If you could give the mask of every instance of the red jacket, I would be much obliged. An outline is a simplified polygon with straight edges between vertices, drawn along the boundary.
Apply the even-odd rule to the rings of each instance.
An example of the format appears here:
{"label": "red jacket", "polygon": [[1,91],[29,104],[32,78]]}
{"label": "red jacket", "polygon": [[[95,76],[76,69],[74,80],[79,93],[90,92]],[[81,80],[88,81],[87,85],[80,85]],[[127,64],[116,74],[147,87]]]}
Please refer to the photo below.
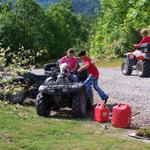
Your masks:
{"label": "red jacket", "polygon": [[143,44],[146,43],[150,43],[150,37],[148,35],[147,37],[143,37],[143,38],[140,43],[139,43],[135,45],[137,49],[138,48]]}

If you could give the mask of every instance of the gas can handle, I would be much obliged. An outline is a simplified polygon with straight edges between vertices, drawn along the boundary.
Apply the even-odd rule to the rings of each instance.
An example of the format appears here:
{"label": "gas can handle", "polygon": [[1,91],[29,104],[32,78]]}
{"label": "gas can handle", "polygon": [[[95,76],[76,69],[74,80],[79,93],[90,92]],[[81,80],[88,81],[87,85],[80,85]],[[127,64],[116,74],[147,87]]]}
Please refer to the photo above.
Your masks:
{"label": "gas can handle", "polygon": [[96,105],[98,106],[102,106],[100,107],[105,108],[106,107],[104,103],[103,102],[100,102]]}
{"label": "gas can handle", "polygon": [[101,106],[101,105],[100,101],[98,104],[97,102],[97,106]]}
{"label": "gas can handle", "polygon": [[119,107],[124,104],[118,103],[118,107]]}
{"label": "gas can handle", "polygon": [[104,108],[105,108],[105,105],[102,101],[101,103],[101,107]]}

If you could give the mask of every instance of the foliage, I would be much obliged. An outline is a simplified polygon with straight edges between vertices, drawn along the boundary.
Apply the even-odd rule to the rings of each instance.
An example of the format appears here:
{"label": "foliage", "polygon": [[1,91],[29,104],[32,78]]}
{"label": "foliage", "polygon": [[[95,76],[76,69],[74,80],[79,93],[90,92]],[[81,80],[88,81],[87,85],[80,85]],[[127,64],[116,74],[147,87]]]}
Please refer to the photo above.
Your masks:
{"label": "foliage", "polygon": [[[0,72],[0,96],[1,94],[5,95],[9,93],[14,94],[21,91],[25,88],[25,85],[21,84],[22,83],[14,84],[13,85],[13,81],[18,75],[19,74],[23,74],[27,72],[32,66],[35,62],[36,58],[40,55],[41,55],[42,52],[35,53],[35,51],[33,50],[25,50],[23,47],[19,49],[19,52],[13,53],[11,53],[11,49],[8,47],[7,49],[1,48],[0,49],[0,58],[1,62],[0,66],[3,67],[3,71]],[[7,66],[7,58],[10,57],[11,59],[11,65]]]}
{"label": "foliage", "polygon": [[142,28],[146,28],[150,25],[149,20],[150,22],[150,1],[148,0],[121,0],[123,1],[115,0],[101,0],[102,14],[98,18],[94,26],[92,34],[90,36],[90,50],[93,55],[98,57],[100,58],[104,58],[108,56],[110,57],[122,56],[122,54],[126,51],[133,50],[133,44],[134,44],[140,41],[140,37],[139,32]]}
{"label": "foliage", "polygon": [[[9,46],[10,47],[10,51],[6,53],[7,64],[13,63],[11,59],[13,55],[19,52],[22,53],[20,48],[22,47],[26,50],[34,50],[34,54],[39,53],[41,50],[45,52],[42,56],[38,61],[47,60],[57,58],[63,55],[67,49],[77,44],[77,41],[84,42],[87,40],[87,29],[82,18],[74,13],[71,4],[71,2],[67,1],[55,5],[50,7],[48,11],[44,11],[34,0],[16,0],[16,4],[9,2],[5,4],[1,3],[0,24],[0,41],[5,49]],[[25,56],[28,57],[28,55]]]}
{"label": "foliage", "polygon": [[140,130],[139,128],[136,132],[136,135],[140,136],[144,137],[143,136],[147,138],[150,138],[150,128],[141,128]]}
{"label": "foliage", "polygon": [[88,34],[87,35],[87,30],[85,27],[86,25],[82,19],[82,17],[78,16],[72,12],[72,8],[70,4],[70,3],[60,3],[49,7],[47,14],[48,20],[52,20],[49,23],[52,28],[52,32],[55,40],[53,48],[50,54],[51,56],[51,58],[57,57],[64,54],[65,52],[68,48],[76,46],[78,42],[79,43],[85,41],[86,41]]}
{"label": "foliage", "polygon": [[[11,51],[12,51],[9,47],[5,49],[0,47],[0,56],[1,66],[9,68],[13,67],[20,68],[20,69],[23,68],[28,68],[33,67],[31,66],[35,64],[37,58],[41,55],[42,55],[43,51],[36,52],[36,51],[32,49],[26,50],[25,51],[24,47],[19,48],[19,51],[17,52],[12,53]],[[11,63],[8,67],[8,58],[11,59]],[[17,72],[17,69],[16,70]]]}

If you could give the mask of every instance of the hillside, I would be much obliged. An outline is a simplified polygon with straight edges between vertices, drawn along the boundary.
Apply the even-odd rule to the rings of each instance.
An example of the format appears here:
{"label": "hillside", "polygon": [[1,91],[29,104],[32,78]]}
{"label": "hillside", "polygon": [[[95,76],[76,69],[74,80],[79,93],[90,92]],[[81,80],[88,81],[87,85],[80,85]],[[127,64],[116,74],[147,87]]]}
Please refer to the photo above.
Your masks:
{"label": "hillside", "polygon": [[45,7],[47,7],[49,5],[54,4],[59,2],[61,0],[36,0],[38,3]]}
{"label": "hillside", "polygon": [[[95,14],[98,9],[99,11],[100,6],[99,8],[100,4],[99,6],[99,0],[72,0],[72,4],[75,11],[75,12],[85,15],[90,15]],[[45,8],[52,4],[60,2],[62,0],[37,0],[37,2]]]}
{"label": "hillside", "polygon": [[99,0],[72,0],[72,3],[75,11],[84,15],[89,15],[94,14],[98,11],[100,7]]}
{"label": "hillside", "polygon": [[[92,15],[96,14],[97,10],[101,9],[100,8],[99,0],[71,0],[72,2],[73,7],[75,12],[76,12],[83,15]],[[63,0],[34,0],[38,3],[44,8],[47,8],[48,6],[62,1]],[[3,0],[0,2],[4,2],[4,3],[9,0]],[[16,1],[17,0],[13,0],[14,4]]]}

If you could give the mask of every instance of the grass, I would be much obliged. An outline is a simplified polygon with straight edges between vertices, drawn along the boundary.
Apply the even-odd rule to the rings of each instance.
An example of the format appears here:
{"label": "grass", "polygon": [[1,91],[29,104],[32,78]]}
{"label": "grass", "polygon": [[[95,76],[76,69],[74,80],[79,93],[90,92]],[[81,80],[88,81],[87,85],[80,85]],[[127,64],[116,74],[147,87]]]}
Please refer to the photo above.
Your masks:
{"label": "grass", "polygon": [[60,118],[62,119],[54,118],[45,118],[37,116],[33,107],[24,107],[16,105],[9,105],[5,103],[0,101],[0,149],[5,150],[24,150],[22,149],[29,150],[142,150],[150,150],[150,145],[142,142],[129,139],[125,134],[128,130],[119,129],[111,127],[111,123],[107,123],[108,129],[103,128],[104,124],[97,123],[92,121],[70,119]]}
{"label": "grass", "polygon": [[97,60],[95,61],[96,63],[99,67],[106,67],[104,68],[109,67],[120,67],[123,60],[123,58],[117,58],[115,59],[109,59],[101,60]]}
{"label": "grass", "polygon": [[148,128],[142,128],[137,130],[136,135],[144,137],[150,138],[150,127]]}

